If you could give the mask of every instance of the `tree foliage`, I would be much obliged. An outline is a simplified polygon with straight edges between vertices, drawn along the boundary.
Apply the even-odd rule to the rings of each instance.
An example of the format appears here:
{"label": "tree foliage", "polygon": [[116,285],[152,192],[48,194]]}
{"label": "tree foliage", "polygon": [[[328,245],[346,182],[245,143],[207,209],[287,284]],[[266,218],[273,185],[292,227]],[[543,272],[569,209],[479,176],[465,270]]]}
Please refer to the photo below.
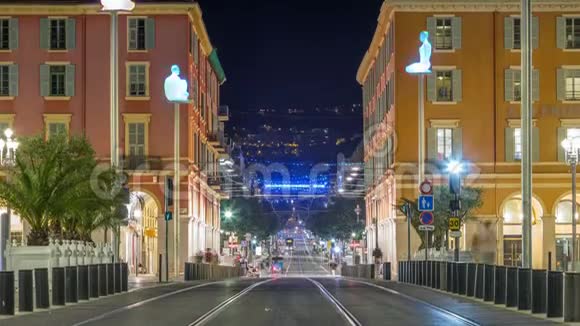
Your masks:
{"label": "tree foliage", "polygon": [[[448,228],[448,218],[452,216],[449,208],[450,202],[454,197],[447,185],[442,186],[437,186],[433,188],[434,204],[435,208],[433,212],[434,216],[434,224],[435,228],[432,246],[439,249],[444,245],[444,241]],[[481,198],[482,188],[465,187],[462,187],[461,196],[461,211],[459,215],[462,225],[465,220],[473,217],[474,211],[481,207],[483,203]],[[419,218],[420,213],[417,209],[418,205],[417,200],[411,200],[403,198],[403,202],[409,202],[412,209],[412,225],[421,236],[424,232],[417,229],[421,224]],[[424,238],[422,235],[420,248],[425,248]]]}
{"label": "tree foliage", "polygon": [[[260,239],[264,239],[276,233],[280,230],[281,225],[279,217],[273,211],[268,203],[255,198],[235,198],[222,202],[221,208],[221,229],[227,231],[234,232],[241,236],[250,233]],[[226,218],[224,214],[228,211],[232,211],[232,218]]]}
{"label": "tree foliage", "polygon": [[364,222],[365,218],[364,209],[361,209],[358,224],[355,210],[358,203],[361,208],[365,205],[359,201],[347,198],[338,197],[333,202],[329,204],[327,209],[318,213],[313,215],[306,223],[307,227],[315,234],[325,239],[329,239],[334,238],[340,240],[347,240],[351,238],[353,231],[356,235],[359,239],[364,229]]}

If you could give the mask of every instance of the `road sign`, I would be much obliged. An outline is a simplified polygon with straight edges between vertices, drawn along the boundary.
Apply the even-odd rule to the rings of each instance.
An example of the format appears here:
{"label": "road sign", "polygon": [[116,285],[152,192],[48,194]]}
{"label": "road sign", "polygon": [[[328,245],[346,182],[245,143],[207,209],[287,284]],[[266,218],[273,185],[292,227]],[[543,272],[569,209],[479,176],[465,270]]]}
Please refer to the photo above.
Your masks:
{"label": "road sign", "polygon": [[172,219],[172,213],[171,211],[167,211],[166,213],[165,211],[165,221],[171,221]]}
{"label": "road sign", "polygon": [[460,218],[456,217],[450,217],[448,220],[448,227],[450,231],[459,231],[460,229],[461,224],[460,222]]}
{"label": "road sign", "polygon": [[433,211],[434,209],[434,203],[433,196],[431,195],[420,195],[418,199],[418,210],[421,211]]}
{"label": "road sign", "polygon": [[420,192],[424,195],[431,195],[432,193],[432,183],[428,180],[426,180],[421,183],[419,188]]}
{"label": "road sign", "polygon": [[434,231],[435,227],[436,226],[430,225],[421,225],[417,228],[421,231]]}
{"label": "road sign", "polygon": [[420,213],[420,220],[421,224],[425,225],[429,225],[433,224],[434,220],[433,212],[425,211]]}
{"label": "road sign", "polygon": [[460,231],[451,231],[450,233],[449,231],[450,237],[456,238],[460,238],[462,236],[462,232]]}

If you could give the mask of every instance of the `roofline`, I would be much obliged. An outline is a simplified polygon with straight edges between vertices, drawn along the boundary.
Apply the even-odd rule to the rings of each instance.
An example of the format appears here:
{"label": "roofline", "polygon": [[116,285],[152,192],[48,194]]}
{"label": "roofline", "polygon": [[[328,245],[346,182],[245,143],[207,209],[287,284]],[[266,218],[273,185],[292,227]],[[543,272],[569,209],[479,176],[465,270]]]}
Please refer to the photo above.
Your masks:
{"label": "roofline", "polygon": [[357,73],[356,78],[359,84],[363,85],[366,79],[368,73],[373,62],[375,58],[378,53],[380,46],[385,36],[386,31],[388,27],[388,19],[391,16],[392,10],[390,10],[386,0],[385,0],[381,6],[380,13],[378,19],[378,23],[372,40],[368,50],[367,50],[359,67]]}
{"label": "roofline", "polygon": [[[4,16],[16,15],[20,16],[27,15],[90,15],[109,14],[101,10],[102,6],[99,4],[13,4],[0,3],[0,11]],[[192,2],[190,3],[139,3],[132,12],[132,14],[143,15],[186,14],[198,4]]]}
{"label": "roofline", "polygon": [[215,56],[216,62],[211,64],[213,69],[216,74],[222,76],[220,79],[220,85],[226,81],[225,74],[222,67],[218,57],[217,56],[217,52],[213,54],[215,50],[210,40],[205,24],[203,20],[203,13],[199,5],[196,1],[191,7],[188,13],[189,17],[193,22],[193,26],[200,40],[201,46],[203,51],[208,59],[213,55]]}

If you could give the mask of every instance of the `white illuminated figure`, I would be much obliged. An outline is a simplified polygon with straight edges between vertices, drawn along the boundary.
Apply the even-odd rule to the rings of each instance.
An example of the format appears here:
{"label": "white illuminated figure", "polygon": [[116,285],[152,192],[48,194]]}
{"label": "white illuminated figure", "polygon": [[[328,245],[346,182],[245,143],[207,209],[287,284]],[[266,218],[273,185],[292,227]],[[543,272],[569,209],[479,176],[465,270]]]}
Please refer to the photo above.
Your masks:
{"label": "white illuminated figure", "polygon": [[179,77],[180,69],[177,65],[172,65],[171,70],[172,74],[165,79],[164,89],[167,100],[171,102],[179,102],[186,103],[189,101],[188,97],[189,97],[187,81],[182,79]]}
{"label": "white illuminated figure", "polygon": [[102,10],[107,11],[131,11],[134,9],[135,5],[134,1],[128,0],[101,0],[101,3],[103,7]]}
{"label": "white illuminated figure", "polygon": [[429,35],[428,31],[422,31],[420,34],[420,40],[422,44],[419,50],[420,61],[412,64],[406,67],[406,72],[412,74],[431,73],[431,65],[430,60],[432,51],[432,47],[428,39]]}

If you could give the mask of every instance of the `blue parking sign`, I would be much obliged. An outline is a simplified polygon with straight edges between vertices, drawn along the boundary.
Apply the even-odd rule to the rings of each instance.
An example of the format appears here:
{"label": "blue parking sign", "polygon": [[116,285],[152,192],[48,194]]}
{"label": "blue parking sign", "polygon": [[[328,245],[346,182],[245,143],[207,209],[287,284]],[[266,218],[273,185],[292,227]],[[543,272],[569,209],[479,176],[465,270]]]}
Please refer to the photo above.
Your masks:
{"label": "blue parking sign", "polygon": [[433,196],[431,195],[420,195],[418,199],[418,210],[421,211],[433,211],[434,209],[434,203]]}

